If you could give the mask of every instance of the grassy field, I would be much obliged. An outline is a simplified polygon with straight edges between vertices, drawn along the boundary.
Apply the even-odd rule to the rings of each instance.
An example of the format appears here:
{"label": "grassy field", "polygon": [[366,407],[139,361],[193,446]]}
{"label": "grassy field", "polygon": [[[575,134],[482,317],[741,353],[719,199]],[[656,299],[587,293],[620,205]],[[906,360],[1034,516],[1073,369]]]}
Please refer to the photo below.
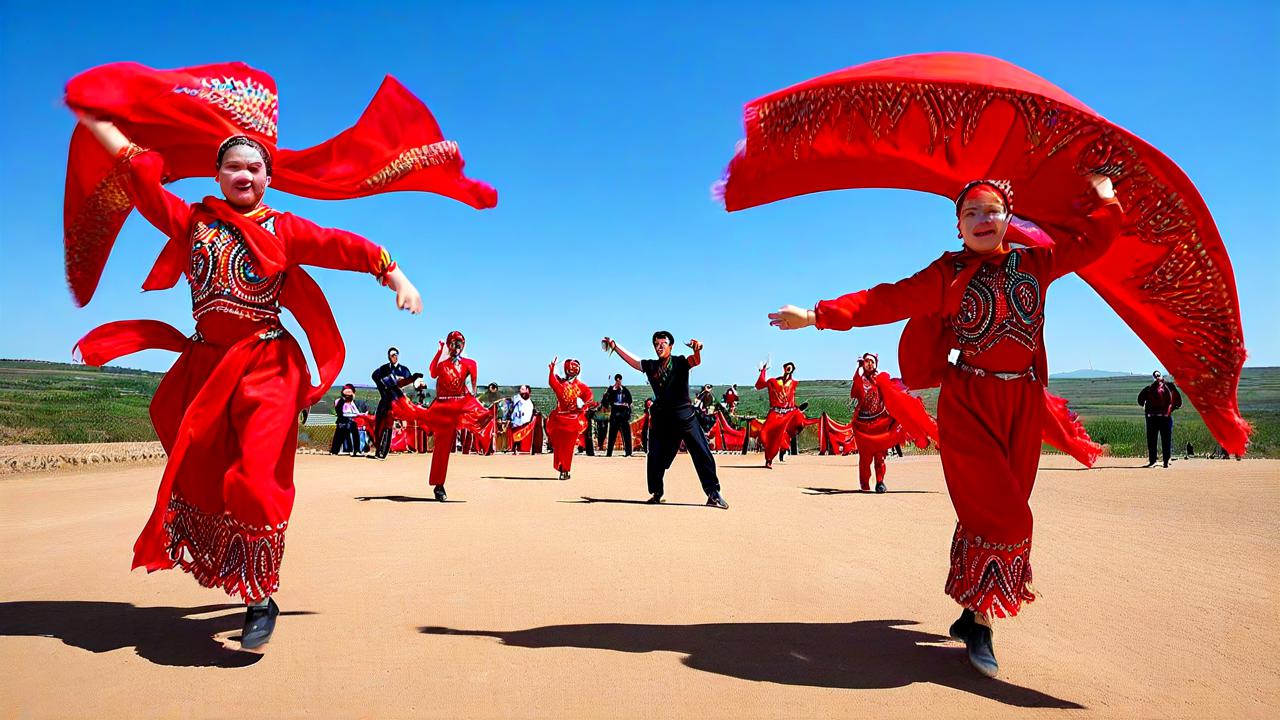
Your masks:
{"label": "grassy field", "polygon": [[[146,411],[161,374],[109,367],[101,368],[34,361],[0,360],[0,444],[139,441],[156,439]],[[1093,439],[1109,445],[1112,456],[1145,455],[1145,423],[1135,397],[1148,378],[1141,376],[1093,379],[1050,380],[1050,390],[1070,400],[1072,408],[1081,415]],[[1255,428],[1250,456],[1280,458],[1280,368],[1245,368],[1239,390],[1241,410]],[[842,423],[850,419],[849,380],[802,381],[796,395],[799,402],[809,401],[809,416],[825,412]],[[1186,407],[1175,416],[1174,445],[1179,454],[1189,441],[1201,456],[1217,447],[1194,408]],[[338,390],[331,390],[313,409],[313,421],[303,431],[307,445],[326,444],[331,431],[327,426]],[[741,415],[762,416],[767,409],[767,396],[747,383],[739,384]],[[553,405],[549,388],[534,388],[533,399],[538,408],[548,409]],[[372,407],[376,406],[377,392],[366,388],[357,392]],[[647,386],[630,385],[637,403],[650,394]],[[935,389],[921,394],[931,412],[935,409],[937,393]],[[801,448],[816,446],[816,439],[811,431],[800,437]],[[514,386],[501,387],[503,395],[514,393]],[[719,398],[727,386],[717,385],[714,391]],[[605,391],[595,387],[597,397]]]}

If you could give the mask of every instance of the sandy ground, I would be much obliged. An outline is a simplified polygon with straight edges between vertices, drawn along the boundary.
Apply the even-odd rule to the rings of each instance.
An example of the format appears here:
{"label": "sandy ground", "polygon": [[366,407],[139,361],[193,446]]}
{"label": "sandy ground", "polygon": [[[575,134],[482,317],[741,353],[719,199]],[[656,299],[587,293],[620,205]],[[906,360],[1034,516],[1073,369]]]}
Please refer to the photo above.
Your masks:
{"label": "sandy ground", "polygon": [[1034,499],[1037,522],[1035,565],[1040,600],[996,630],[1001,679],[983,680],[967,666],[962,647],[943,638],[957,608],[942,592],[953,517],[935,456],[890,460],[889,495],[857,494],[853,458],[801,456],[770,472],[754,466],[760,456],[718,456],[729,511],[706,508],[687,457],[678,458],[668,480],[668,505],[644,507],[643,458],[577,458],[572,481],[555,481],[549,457],[454,457],[447,505],[424,501],[427,456],[398,456],[387,461],[300,455],[297,497],[279,601],[286,613],[264,655],[238,650],[242,611],[220,592],[202,589],[181,572],[128,572],[132,543],[151,507],[160,465],[108,465],[12,475],[0,481],[0,713],[4,717],[880,717],[1274,717],[1280,704],[1279,461],[1178,461],[1170,470],[1134,468],[1141,461],[1109,459],[1085,473],[1060,457],[1046,457]]}
{"label": "sandy ground", "polygon": [[128,462],[158,462],[166,457],[159,441],[145,442],[95,443],[90,444],[0,445],[0,475],[109,463]]}

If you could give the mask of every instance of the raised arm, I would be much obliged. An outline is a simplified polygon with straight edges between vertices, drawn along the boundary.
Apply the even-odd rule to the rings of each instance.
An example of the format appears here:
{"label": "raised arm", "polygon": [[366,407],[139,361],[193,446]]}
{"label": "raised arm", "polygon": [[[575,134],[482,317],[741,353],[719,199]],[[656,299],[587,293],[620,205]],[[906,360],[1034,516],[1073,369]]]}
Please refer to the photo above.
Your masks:
{"label": "raised arm", "polygon": [[369,273],[395,292],[397,307],[416,314],[422,311],[421,295],[386,250],[361,236],[341,229],[326,228],[287,212],[277,220],[278,234],[287,241],[289,263],[296,265],[308,265],[333,269]]}
{"label": "raised arm", "polygon": [[170,238],[183,239],[190,227],[190,207],[186,201],[163,188],[164,162],[159,155],[132,144],[119,128],[109,121],[99,119],[83,113],[77,113],[79,122],[117,161],[125,166],[127,173],[129,198],[143,216],[155,227]]}
{"label": "raised arm", "polygon": [[606,349],[617,353],[619,357],[636,371],[643,372],[640,361],[614,340],[606,336],[602,342]]}
{"label": "raised arm", "polygon": [[429,363],[429,376],[433,378],[438,378],[438,365],[445,347],[445,342],[441,339],[437,352]]}
{"label": "raised arm", "polygon": [[1050,277],[1054,279],[1086,267],[1106,253],[1120,233],[1123,223],[1123,209],[1115,195],[1111,180],[1103,175],[1092,175],[1089,179],[1091,188],[1075,203],[1082,210],[1087,210],[1083,223],[1076,221],[1069,227],[1062,221],[1049,221],[1043,224],[1056,241],[1047,251],[1051,258]]}
{"label": "raised arm", "polygon": [[549,373],[548,380],[549,386],[558,397],[563,384],[555,372],[555,368],[558,360],[558,356],[549,363]]}
{"label": "raised arm", "polygon": [[766,363],[761,365],[758,378],[757,379],[754,386],[756,390],[764,390],[767,386],[767,382],[766,373],[769,365]]}
{"label": "raised arm", "polygon": [[687,345],[692,349],[693,353],[688,359],[688,361],[690,368],[696,367],[701,364],[701,351],[703,348],[703,344],[699,341],[695,339],[691,339]]}

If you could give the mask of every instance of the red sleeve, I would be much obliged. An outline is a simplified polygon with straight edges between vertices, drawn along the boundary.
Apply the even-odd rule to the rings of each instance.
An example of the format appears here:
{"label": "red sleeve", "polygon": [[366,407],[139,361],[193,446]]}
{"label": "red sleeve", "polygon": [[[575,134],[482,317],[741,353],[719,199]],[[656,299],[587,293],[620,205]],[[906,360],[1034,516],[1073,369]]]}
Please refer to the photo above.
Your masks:
{"label": "red sleeve", "polygon": [[478,385],[478,364],[473,360],[464,358],[468,372],[472,380],[473,389]]}
{"label": "red sleeve", "polygon": [[861,389],[861,385],[859,381],[860,377],[858,374],[855,374],[852,383],[850,393],[850,398],[860,401],[862,396]]}
{"label": "red sleeve", "polygon": [[132,201],[142,215],[154,226],[168,237],[181,240],[189,233],[191,220],[191,209],[187,202],[164,188],[162,179],[164,168],[162,156],[157,152],[145,150],[136,145],[131,145],[122,151],[121,160],[128,170],[129,190]]}
{"label": "red sleeve", "polygon": [[1043,251],[1049,254],[1049,274],[1051,281],[1087,266],[1105,254],[1119,234],[1123,223],[1123,208],[1116,198],[1104,200],[1095,198],[1093,208],[1085,218],[1084,222],[1076,224],[1071,230],[1058,223],[1047,224],[1056,243]]}
{"label": "red sleeve", "polygon": [[555,373],[554,366],[549,367],[549,379],[548,377],[549,386],[558,397],[559,397],[562,384],[558,377]]}
{"label": "red sleeve", "polygon": [[385,249],[357,234],[338,229],[326,228],[290,213],[285,213],[277,221],[277,226],[285,231],[279,234],[286,243],[289,261],[293,265],[308,265],[333,269],[368,273],[381,279],[394,267],[394,263]]}
{"label": "red sleeve", "polygon": [[433,378],[438,378],[438,364],[444,349],[444,345],[441,345],[430,362],[429,367],[429,376]]}
{"label": "red sleeve", "polygon": [[912,276],[894,283],[884,283],[869,289],[849,294],[836,299],[819,302],[815,308],[816,326],[820,329],[847,330],[853,327],[862,327],[892,323],[915,316],[937,312],[941,306],[945,289],[943,264],[940,259]]}
{"label": "red sleeve", "polygon": [[767,382],[765,372],[765,368],[761,368],[759,378],[756,380],[755,387],[756,390],[762,390],[766,388]]}

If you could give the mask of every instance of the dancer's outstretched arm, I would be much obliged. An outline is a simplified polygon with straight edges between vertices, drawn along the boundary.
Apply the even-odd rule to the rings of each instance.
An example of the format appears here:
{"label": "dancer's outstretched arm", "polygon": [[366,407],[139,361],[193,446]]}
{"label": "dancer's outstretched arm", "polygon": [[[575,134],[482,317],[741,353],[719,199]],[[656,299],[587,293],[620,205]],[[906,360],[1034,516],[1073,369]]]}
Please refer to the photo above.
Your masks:
{"label": "dancer's outstretched arm", "polygon": [[429,376],[433,378],[438,378],[438,365],[444,351],[445,344],[445,340],[440,340],[437,352],[430,362],[429,367]]}
{"label": "dancer's outstretched arm", "polygon": [[602,339],[602,344],[606,350],[616,352],[621,359],[637,371],[643,372],[640,361],[614,340],[608,337]]}
{"label": "dancer's outstretched arm", "polygon": [[892,323],[918,315],[937,311],[943,304],[946,281],[941,263],[935,262],[916,274],[894,283],[886,283],[832,300],[820,301],[812,310],[788,304],[769,315],[770,324],[782,330],[792,330],[812,326],[822,329],[847,330],[853,327],[862,327]]}
{"label": "dancer's outstretched arm", "polygon": [[548,378],[549,386],[558,396],[560,388],[563,384],[555,372],[555,368],[558,362],[558,355],[549,363],[549,376]]}

